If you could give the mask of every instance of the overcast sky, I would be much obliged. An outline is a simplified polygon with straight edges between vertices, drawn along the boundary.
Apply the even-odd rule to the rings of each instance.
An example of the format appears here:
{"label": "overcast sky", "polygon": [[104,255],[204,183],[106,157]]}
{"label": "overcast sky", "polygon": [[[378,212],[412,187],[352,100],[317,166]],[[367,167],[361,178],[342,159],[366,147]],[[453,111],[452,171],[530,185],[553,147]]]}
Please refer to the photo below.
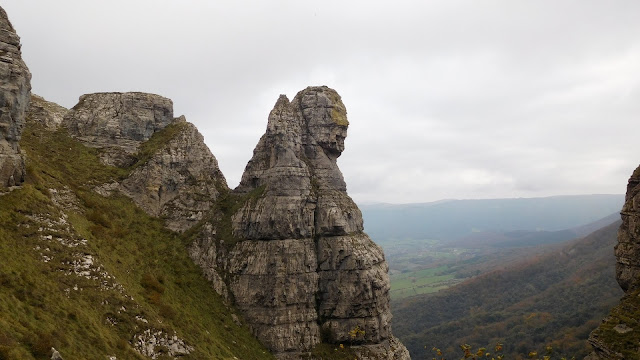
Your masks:
{"label": "overcast sky", "polygon": [[347,108],[350,125],[345,151],[338,161],[347,182],[349,193],[357,202],[423,202],[452,198],[535,197],[566,194],[625,193],[627,179],[640,161],[640,0],[568,1],[458,0],[426,1],[303,1],[122,0],[100,1],[72,0],[4,0],[0,1],[22,40],[23,56],[32,73],[33,92],[66,107],[72,107],[83,93],[110,91],[146,91],[172,98],[176,116],[184,114],[204,135],[231,187],[235,187],[258,139],[265,131],[268,113],[281,93],[292,97],[307,85],[327,85],[339,91]]}

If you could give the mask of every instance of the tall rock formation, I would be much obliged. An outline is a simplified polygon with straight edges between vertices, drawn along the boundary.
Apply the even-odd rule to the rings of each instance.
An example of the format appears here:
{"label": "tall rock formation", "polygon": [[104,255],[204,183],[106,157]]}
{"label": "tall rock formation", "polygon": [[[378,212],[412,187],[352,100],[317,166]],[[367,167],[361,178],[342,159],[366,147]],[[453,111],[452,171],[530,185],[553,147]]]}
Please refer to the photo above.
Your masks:
{"label": "tall rock formation", "polygon": [[616,277],[619,285],[626,292],[619,305],[612,309],[609,316],[603,320],[602,324],[590,334],[589,341],[595,351],[585,359],[593,360],[604,359],[640,359],[640,166],[633,173],[629,180],[624,204],[621,212],[622,222],[618,231],[618,243],[615,247],[615,254],[617,259],[616,268]]}
{"label": "tall rock formation", "polygon": [[25,122],[25,113],[29,103],[31,87],[30,83],[31,75],[21,56],[21,49],[20,40],[8,18],[6,13],[0,6],[0,189],[9,186],[18,185],[24,181],[25,173],[24,160],[20,152],[19,142]]}
{"label": "tall rock formation", "polygon": [[[212,244],[215,235],[202,238],[193,247],[192,256],[204,269],[219,291],[227,291],[241,310],[255,335],[281,358],[296,358],[320,342],[354,344],[362,359],[409,359],[408,350],[391,335],[388,268],[381,249],[363,231],[361,212],[346,192],[346,186],[336,161],[343,151],[348,124],[345,107],[336,91],[325,87],[310,87],[298,93],[292,101],[281,95],[270,114],[266,132],[260,140],[238,186],[233,192],[243,199],[231,217],[231,234],[236,243],[230,246]],[[226,277],[226,285],[220,281]]]}
{"label": "tall rock formation", "polygon": [[296,359],[321,342],[350,344],[361,359],[409,359],[408,351],[391,333],[388,267],[381,249],[364,233],[361,212],[346,192],[346,185],[336,161],[342,153],[348,125],[345,108],[338,93],[326,87],[311,87],[302,91],[291,101],[281,95],[270,114],[266,132],[259,142],[237,189],[231,193],[216,161],[195,127],[182,118],[174,118],[171,101],[160,96],[141,93],[101,93],[81,96],[79,103],[65,114],[62,123],[76,139],[99,150],[102,162],[129,170],[125,177],[114,183],[96,186],[96,190],[105,195],[118,191],[130,197],[147,213],[164,219],[168,228],[183,232],[197,225],[190,254],[219,293],[238,306],[256,336],[281,359]]}
{"label": "tall rock formation", "polygon": [[64,115],[62,123],[73,136],[88,146],[99,149],[101,161],[106,164],[130,169],[128,176],[119,182],[102,186],[96,189],[105,195],[117,190],[132,198],[136,204],[151,215],[163,218],[168,228],[177,231],[185,231],[201,220],[214,204],[220,193],[229,190],[216,159],[205,144],[202,136],[195,127],[183,117],[174,118],[172,100],[153,94],[135,92],[131,93],[100,93],[83,95],[77,105]]}

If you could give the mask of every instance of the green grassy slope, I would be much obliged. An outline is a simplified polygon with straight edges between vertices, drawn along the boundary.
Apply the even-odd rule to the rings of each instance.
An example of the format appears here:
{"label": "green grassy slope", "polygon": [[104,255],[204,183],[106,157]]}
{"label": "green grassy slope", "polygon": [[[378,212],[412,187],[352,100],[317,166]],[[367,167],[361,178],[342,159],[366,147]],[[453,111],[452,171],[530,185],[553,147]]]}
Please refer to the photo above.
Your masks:
{"label": "green grassy slope", "polygon": [[583,357],[591,350],[586,341],[591,331],[596,328],[609,309],[617,303],[622,293],[615,279],[615,259],[613,252],[619,221],[582,239],[574,241],[555,253],[526,259],[520,264],[477,277],[435,294],[418,296],[393,303],[394,318],[393,322],[394,332],[410,350],[414,358],[432,358],[431,348],[435,346],[443,350],[447,359],[459,358],[459,345],[467,343],[475,348],[482,347],[492,348],[497,342],[504,343],[504,353],[508,359],[526,358],[529,351],[537,350],[542,353],[546,345],[553,345],[557,355]]}
{"label": "green grassy slope", "polygon": [[[234,309],[225,305],[189,258],[186,247],[190,242],[188,236],[166,231],[159,219],[149,217],[127,198],[120,196],[105,198],[90,190],[93,186],[126,176],[126,170],[100,165],[95,150],[87,148],[70,138],[64,130],[50,132],[32,123],[24,131],[21,145],[27,156],[27,182],[23,187],[0,196],[0,359],[49,359],[51,346],[59,350],[65,359],[103,359],[109,356],[125,359],[145,358],[133,350],[132,344],[145,337],[146,330],[172,341],[174,336],[192,349],[188,359],[272,359],[272,355],[252,336],[246,327],[234,320]],[[170,136],[176,129],[170,127],[153,138]]]}

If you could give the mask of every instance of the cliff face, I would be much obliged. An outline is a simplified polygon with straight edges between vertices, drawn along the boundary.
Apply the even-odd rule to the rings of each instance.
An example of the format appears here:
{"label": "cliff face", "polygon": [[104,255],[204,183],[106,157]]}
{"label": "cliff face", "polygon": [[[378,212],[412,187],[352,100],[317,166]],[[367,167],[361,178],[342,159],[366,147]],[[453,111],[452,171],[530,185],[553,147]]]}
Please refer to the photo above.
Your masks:
{"label": "cliff face", "polygon": [[622,223],[618,231],[618,242],[615,248],[616,262],[616,277],[619,284],[625,293],[618,306],[612,309],[609,316],[605,318],[600,326],[590,334],[589,341],[595,351],[587,359],[593,360],[602,359],[640,359],[640,302],[640,168],[639,166],[629,178],[625,200],[621,213]]}
{"label": "cliff face", "polygon": [[[270,114],[266,132],[260,140],[237,188],[234,193],[244,198],[231,217],[231,232],[237,243],[221,257],[222,247],[213,245],[215,236],[204,236],[194,245],[192,255],[222,291],[228,290],[258,338],[282,358],[295,357],[322,342],[363,345],[359,351],[371,351],[371,358],[406,359],[409,352],[391,335],[390,320],[388,267],[381,249],[364,233],[361,213],[346,191],[346,185],[336,162],[343,150],[348,124],[345,107],[336,91],[325,87],[310,87],[298,93],[291,102],[284,96],[280,97]],[[226,284],[220,282],[226,276]]]}
{"label": "cliff face", "polygon": [[21,154],[19,143],[25,122],[25,113],[29,103],[31,87],[30,83],[31,75],[21,56],[21,50],[20,40],[8,18],[6,12],[0,7],[0,188],[21,184],[24,180],[25,172],[24,160]]}
{"label": "cliff face", "polygon": [[629,179],[627,189],[624,205],[621,212],[621,216],[623,221],[618,233],[618,243],[615,248],[615,252],[617,260],[616,269],[616,277],[618,282],[622,289],[626,292],[637,290],[640,286],[640,167],[638,167]]}

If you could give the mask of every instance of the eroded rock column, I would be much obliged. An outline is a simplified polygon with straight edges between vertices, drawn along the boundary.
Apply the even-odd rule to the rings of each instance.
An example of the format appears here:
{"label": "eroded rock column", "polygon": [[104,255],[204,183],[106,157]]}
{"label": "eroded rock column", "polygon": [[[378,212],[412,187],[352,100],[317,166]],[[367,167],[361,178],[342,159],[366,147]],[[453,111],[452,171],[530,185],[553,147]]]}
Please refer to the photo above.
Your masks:
{"label": "eroded rock column", "polygon": [[361,345],[377,359],[407,359],[408,351],[391,335],[390,320],[388,267],[381,249],[364,233],[361,212],[346,192],[346,185],[336,161],[343,151],[348,125],[345,108],[338,93],[326,87],[310,87],[298,93],[291,102],[282,94],[270,114],[266,132],[260,140],[235,192],[248,198],[232,217],[233,236],[240,240],[232,252],[227,270],[230,291],[256,336],[281,358],[309,350],[320,341]]}

